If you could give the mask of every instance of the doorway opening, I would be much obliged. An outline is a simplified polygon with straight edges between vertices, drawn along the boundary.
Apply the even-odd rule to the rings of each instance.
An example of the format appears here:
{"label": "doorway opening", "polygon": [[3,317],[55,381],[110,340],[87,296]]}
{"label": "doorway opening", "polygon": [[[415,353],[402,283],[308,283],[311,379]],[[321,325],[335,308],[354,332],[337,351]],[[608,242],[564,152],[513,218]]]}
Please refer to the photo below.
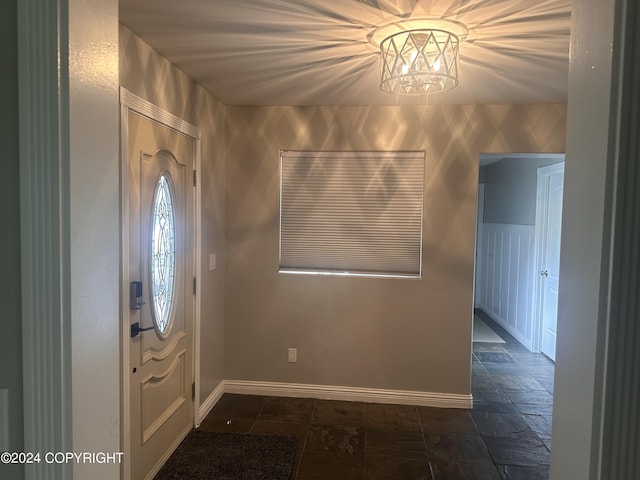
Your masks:
{"label": "doorway opening", "polygon": [[[471,390],[474,404],[472,415],[504,418],[495,421],[507,420],[519,431],[527,431],[532,437],[528,439],[536,450],[527,450],[528,462],[536,465],[536,474],[544,478],[549,475],[547,463],[551,446],[555,364],[555,322],[557,318],[557,280],[559,276],[560,226],[561,222],[564,155],[521,154],[503,155],[480,155],[474,287],[474,317]],[[514,437],[511,447],[519,452],[518,439]]]}
{"label": "doorway opening", "polygon": [[474,289],[474,308],[480,310],[521,343],[528,351],[536,353],[542,352],[553,360],[555,356],[555,325],[557,317],[557,283],[559,276],[559,260],[564,154],[504,154],[498,155],[482,154],[480,160]]}

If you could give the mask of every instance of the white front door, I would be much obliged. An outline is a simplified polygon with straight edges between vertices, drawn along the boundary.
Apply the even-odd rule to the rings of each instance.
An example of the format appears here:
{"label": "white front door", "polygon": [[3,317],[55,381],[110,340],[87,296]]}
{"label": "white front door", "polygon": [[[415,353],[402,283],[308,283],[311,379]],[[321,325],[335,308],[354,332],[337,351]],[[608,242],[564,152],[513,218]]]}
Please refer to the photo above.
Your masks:
{"label": "white front door", "polygon": [[151,478],[193,426],[193,405],[192,392],[193,372],[194,278],[194,232],[193,175],[195,152],[195,140],[131,111],[128,115],[129,203],[129,261],[130,303],[129,316],[132,327],[129,348],[130,404],[130,479],[135,480]]}
{"label": "white front door", "polygon": [[541,286],[541,302],[542,324],[541,351],[555,361],[557,321],[559,274],[561,234],[562,206],[564,169],[556,169],[544,175],[546,186],[546,218],[544,224],[543,249],[540,266]]}

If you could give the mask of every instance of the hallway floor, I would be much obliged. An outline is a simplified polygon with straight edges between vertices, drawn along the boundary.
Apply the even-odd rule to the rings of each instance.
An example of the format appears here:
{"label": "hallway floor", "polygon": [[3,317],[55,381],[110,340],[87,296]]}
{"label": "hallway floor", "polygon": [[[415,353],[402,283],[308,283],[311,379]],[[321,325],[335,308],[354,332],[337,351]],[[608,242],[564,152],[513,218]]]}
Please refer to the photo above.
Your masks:
{"label": "hallway floor", "polygon": [[482,319],[504,339],[505,343],[474,343],[472,385],[474,410],[447,409],[306,399],[235,395],[225,394],[200,426],[201,430],[282,434],[295,435],[299,440],[292,480],[320,479],[325,480],[420,480],[546,480],[549,474],[554,365],[544,355],[531,353],[481,312]]}

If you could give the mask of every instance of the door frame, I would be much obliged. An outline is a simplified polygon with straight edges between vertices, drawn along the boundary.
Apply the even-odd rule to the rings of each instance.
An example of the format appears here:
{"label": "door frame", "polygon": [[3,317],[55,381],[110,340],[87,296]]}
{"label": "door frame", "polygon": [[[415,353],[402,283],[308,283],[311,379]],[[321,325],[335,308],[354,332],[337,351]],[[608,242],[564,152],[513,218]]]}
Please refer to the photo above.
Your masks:
{"label": "door frame", "polygon": [[540,273],[540,263],[545,254],[545,243],[549,206],[548,198],[549,190],[549,177],[554,174],[564,173],[565,163],[563,159],[563,161],[543,167],[539,167],[537,171],[537,184],[536,207],[535,223],[534,266],[533,270],[534,294],[532,306],[532,351],[540,353],[542,346],[542,337],[543,321],[542,314],[543,310],[541,304],[543,292],[543,284]]}
{"label": "door frame", "polygon": [[[121,464],[121,479],[130,480],[130,454],[131,450],[130,439],[131,429],[130,406],[129,360],[130,348],[129,287],[129,193],[128,116],[130,112],[135,112],[193,139],[195,144],[194,189],[194,271],[196,286],[201,285],[201,202],[200,183],[197,179],[197,172],[201,172],[201,142],[200,129],[121,87],[120,92],[120,113],[121,135],[120,139],[121,157],[121,205],[121,263],[120,286],[121,304],[120,308],[121,346],[121,444],[124,455]],[[201,297],[200,288],[196,288],[194,297],[193,354],[193,382],[195,386],[195,394],[193,400],[193,425],[198,425],[200,379],[200,335]],[[182,439],[177,439],[172,449],[176,449]]]}
{"label": "door frame", "polygon": [[475,250],[474,265],[473,288],[473,303],[474,309],[479,307],[481,303],[479,297],[484,286],[481,281],[477,280],[482,278],[482,259],[481,257],[483,249],[484,212],[484,203],[485,183],[478,183],[476,214],[476,229]]}

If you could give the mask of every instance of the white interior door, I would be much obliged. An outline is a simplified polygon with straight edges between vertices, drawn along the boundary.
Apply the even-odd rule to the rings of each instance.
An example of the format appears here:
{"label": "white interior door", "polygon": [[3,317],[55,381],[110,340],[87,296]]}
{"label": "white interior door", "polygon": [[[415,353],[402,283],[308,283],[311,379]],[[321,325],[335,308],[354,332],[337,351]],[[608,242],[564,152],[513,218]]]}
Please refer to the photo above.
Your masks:
{"label": "white interior door", "polygon": [[560,250],[564,169],[561,167],[544,174],[545,189],[546,191],[543,209],[547,212],[544,219],[544,233],[542,245],[543,249],[540,262],[541,300],[540,306],[542,318],[541,351],[555,361],[557,321]]}
{"label": "white interior door", "polygon": [[129,349],[130,405],[130,478],[134,480],[151,478],[193,426],[193,402],[192,393],[193,371],[194,282],[194,215],[193,174],[195,155],[195,140],[131,111],[128,115],[129,201],[129,279],[131,283],[130,322],[146,331],[139,331],[132,327]]}

